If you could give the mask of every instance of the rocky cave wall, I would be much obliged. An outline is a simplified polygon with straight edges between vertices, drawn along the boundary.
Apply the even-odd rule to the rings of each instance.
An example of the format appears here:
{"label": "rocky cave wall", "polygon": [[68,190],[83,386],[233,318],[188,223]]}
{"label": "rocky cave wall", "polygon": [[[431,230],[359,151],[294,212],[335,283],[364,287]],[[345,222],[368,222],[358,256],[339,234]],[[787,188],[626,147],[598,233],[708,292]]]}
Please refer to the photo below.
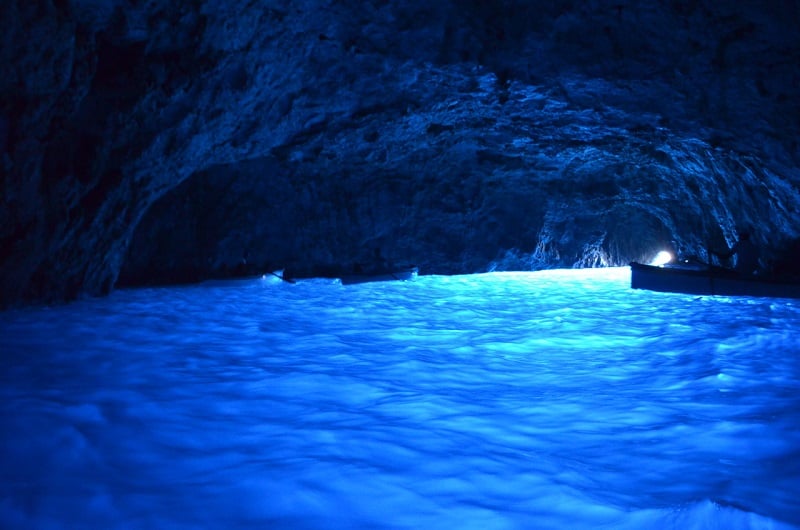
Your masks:
{"label": "rocky cave wall", "polygon": [[3,192],[0,225],[1,307],[106,293],[121,279],[133,283],[198,278],[219,273],[247,256],[253,267],[290,267],[304,274],[355,261],[377,246],[395,260],[418,263],[425,272],[471,272],[489,269],[614,264],[644,257],[666,243],[679,252],[703,255],[708,244],[731,243],[739,226],[753,227],[757,241],[774,252],[799,237],[800,75],[800,1],[732,2],[681,0],[643,5],[630,1],[551,2],[537,1],[288,1],[250,2],[135,0],[9,0],[0,7],[2,24],[0,136]]}

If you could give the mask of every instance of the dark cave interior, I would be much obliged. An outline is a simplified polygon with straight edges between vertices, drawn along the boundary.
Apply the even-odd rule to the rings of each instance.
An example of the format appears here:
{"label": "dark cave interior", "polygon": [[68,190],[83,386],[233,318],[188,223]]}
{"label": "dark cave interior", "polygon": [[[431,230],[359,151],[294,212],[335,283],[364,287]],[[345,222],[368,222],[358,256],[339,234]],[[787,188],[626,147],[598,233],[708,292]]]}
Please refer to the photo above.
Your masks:
{"label": "dark cave interior", "polygon": [[620,265],[649,259],[662,248],[707,259],[709,247],[730,247],[741,230],[751,230],[769,265],[788,272],[798,262],[800,230],[800,68],[800,1],[732,2],[681,0],[646,5],[629,1],[549,2],[530,0],[367,1],[289,0],[232,4],[216,0],[184,2],[117,0],[9,0],[0,7],[3,28],[0,67],[0,168],[4,192],[0,212],[0,307],[57,302],[107,293],[116,286],[193,281],[227,274],[246,259],[248,273],[285,268],[300,276],[337,272],[378,249],[394,261],[418,264],[422,274],[449,274],[501,270]]}

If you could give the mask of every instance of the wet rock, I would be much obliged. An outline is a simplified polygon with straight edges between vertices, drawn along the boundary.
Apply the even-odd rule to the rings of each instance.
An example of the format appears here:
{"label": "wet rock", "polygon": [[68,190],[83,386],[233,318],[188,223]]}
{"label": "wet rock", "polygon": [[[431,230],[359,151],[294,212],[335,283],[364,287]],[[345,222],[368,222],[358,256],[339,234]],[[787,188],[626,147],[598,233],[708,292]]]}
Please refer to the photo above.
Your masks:
{"label": "wet rock", "polygon": [[491,269],[618,264],[645,257],[664,246],[701,255],[710,243],[731,243],[738,225],[751,225],[760,244],[775,250],[798,237],[800,103],[793,97],[799,79],[798,11],[787,2],[674,2],[645,6],[632,2],[559,3],[512,0],[501,2],[272,1],[254,4],[199,0],[189,3],[76,0],[35,2],[8,0],[0,8],[4,31],[0,48],[0,139],[3,194],[0,205],[1,306],[56,301],[108,292],[121,275],[129,284],[199,279],[247,261],[252,267],[289,267],[311,272],[329,264],[344,264],[377,246],[396,259],[419,264],[423,272],[469,272]]}

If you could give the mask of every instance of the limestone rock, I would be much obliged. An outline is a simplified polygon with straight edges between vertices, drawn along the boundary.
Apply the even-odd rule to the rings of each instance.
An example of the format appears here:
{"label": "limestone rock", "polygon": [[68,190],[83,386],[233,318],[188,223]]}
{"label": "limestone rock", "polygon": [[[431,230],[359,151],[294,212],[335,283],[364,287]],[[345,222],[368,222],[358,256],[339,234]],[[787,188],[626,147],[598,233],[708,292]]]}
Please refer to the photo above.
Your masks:
{"label": "limestone rock", "polygon": [[343,266],[376,247],[427,272],[471,272],[490,269],[618,264],[645,257],[666,244],[681,252],[702,255],[709,244],[730,244],[739,225],[753,226],[757,241],[775,252],[799,237],[800,102],[794,97],[800,80],[800,15],[795,2],[714,2],[710,0],[661,2],[441,1],[273,0],[266,2],[87,0],[8,0],[1,5],[0,88],[0,166],[3,191],[0,206],[0,306],[58,301],[108,292],[120,277],[134,283],[200,278],[219,273],[248,255],[253,267],[290,267],[308,275],[332,265]]}

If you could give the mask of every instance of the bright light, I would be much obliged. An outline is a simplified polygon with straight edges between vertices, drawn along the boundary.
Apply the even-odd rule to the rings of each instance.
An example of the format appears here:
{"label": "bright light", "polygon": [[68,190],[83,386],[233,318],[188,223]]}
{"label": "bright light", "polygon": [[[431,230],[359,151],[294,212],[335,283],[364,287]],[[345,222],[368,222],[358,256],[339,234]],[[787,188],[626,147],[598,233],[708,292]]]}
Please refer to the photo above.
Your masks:
{"label": "bright light", "polygon": [[661,266],[673,261],[673,257],[671,253],[667,251],[660,251],[655,258],[651,261],[650,265],[657,266]]}

